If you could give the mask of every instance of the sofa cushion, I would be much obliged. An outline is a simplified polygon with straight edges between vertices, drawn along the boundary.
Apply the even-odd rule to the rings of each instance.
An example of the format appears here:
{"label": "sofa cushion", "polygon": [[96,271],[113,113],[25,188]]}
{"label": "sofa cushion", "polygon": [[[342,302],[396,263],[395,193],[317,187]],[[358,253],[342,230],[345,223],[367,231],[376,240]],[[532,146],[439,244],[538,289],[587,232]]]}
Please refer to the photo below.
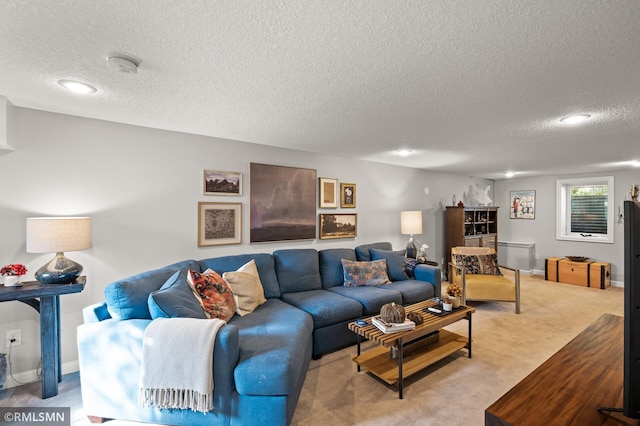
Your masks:
{"label": "sofa cushion", "polygon": [[241,317],[254,311],[257,307],[266,302],[263,287],[260,280],[255,262],[253,259],[234,272],[225,272],[222,277],[231,289],[236,305],[236,311]]}
{"label": "sofa cushion", "polygon": [[187,281],[189,285],[201,304],[206,314],[210,318],[218,318],[227,321],[234,315],[236,308],[231,290],[221,276],[215,271],[210,269],[201,273],[193,270],[189,270],[187,276]]}
{"label": "sofa cushion", "polygon": [[343,267],[344,279],[344,286],[350,287],[367,286],[377,286],[390,283],[390,282],[387,272],[386,260],[379,260],[366,262],[350,261],[342,258],[341,262]]}
{"label": "sofa cushion", "polygon": [[327,290],[345,297],[358,301],[363,307],[363,315],[374,315],[379,313],[381,306],[387,303],[394,302],[401,305],[403,301],[402,294],[398,291],[389,289],[388,286],[378,287],[363,286],[355,287],[336,286]]}
{"label": "sofa cushion", "polygon": [[242,395],[291,395],[295,388],[295,382],[305,375],[310,356],[311,337],[313,330],[313,321],[308,314],[278,299],[269,299],[266,303],[260,306],[250,315],[233,317],[229,323],[238,328],[239,336],[240,357],[234,369],[234,379],[237,392]]}
{"label": "sofa cushion", "polygon": [[200,260],[200,270],[204,271],[209,268],[214,270],[221,274],[225,272],[235,271],[253,259],[255,261],[259,276],[264,289],[265,298],[280,298],[280,291],[276,274],[274,260],[271,254],[261,253],[259,254],[247,254],[226,256]]}
{"label": "sofa cushion", "polygon": [[400,281],[410,279],[405,271],[405,263],[404,250],[400,251],[382,250],[374,248],[370,248],[370,255],[372,260],[386,260],[388,275],[391,281]]}
{"label": "sofa cushion", "polygon": [[322,287],[325,289],[335,286],[342,286],[344,283],[344,273],[341,261],[343,259],[354,261],[357,261],[354,249],[342,248],[336,248],[332,249],[319,250],[320,273],[322,281]]}
{"label": "sofa cushion", "polygon": [[421,302],[431,298],[437,296],[435,286],[431,283],[424,281],[413,279],[408,280],[395,281],[383,288],[396,291],[402,295],[402,303],[403,305]]}
{"label": "sofa cushion", "polygon": [[314,249],[288,249],[275,251],[273,255],[275,261],[276,273],[280,287],[281,294],[311,290],[321,289],[322,285],[319,268],[319,261],[318,252]]}
{"label": "sofa cushion", "polygon": [[207,317],[200,303],[193,293],[187,281],[187,270],[181,270],[175,272],[165,283],[160,289],[151,293],[148,298],[148,306],[152,318],[195,318],[206,319]]}
{"label": "sofa cushion", "polygon": [[378,243],[373,243],[357,246],[355,249],[357,260],[362,261],[368,261],[372,260],[370,254],[370,249],[375,248],[383,250],[392,250],[392,245],[388,242],[376,242]]}
{"label": "sofa cushion", "polygon": [[[472,274],[497,275],[502,275],[498,266],[497,255],[495,252],[490,254],[452,254],[453,261],[454,265],[464,267],[467,273]],[[455,269],[457,274],[459,274],[459,270]]]}
{"label": "sofa cushion", "polygon": [[148,307],[148,298],[150,294],[163,286],[167,280],[177,271],[183,269],[199,269],[198,261],[192,260],[188,260],[169,265],[162,268],[141,273],[114,282],[108,285],[104,291],[104,295],[108,311],[112,318],[120,320],[133,319],[151,319],[151,315]]}
{"label": "sofa cushion", "polygon": [[309,291],[283,294],[282,300],[308,313],[312,316],[314,323],[314,328],[319,328],[354,319],[363,315],[363,306],[356,300],[342,296],[331,291],[325,290],[311,290]]}

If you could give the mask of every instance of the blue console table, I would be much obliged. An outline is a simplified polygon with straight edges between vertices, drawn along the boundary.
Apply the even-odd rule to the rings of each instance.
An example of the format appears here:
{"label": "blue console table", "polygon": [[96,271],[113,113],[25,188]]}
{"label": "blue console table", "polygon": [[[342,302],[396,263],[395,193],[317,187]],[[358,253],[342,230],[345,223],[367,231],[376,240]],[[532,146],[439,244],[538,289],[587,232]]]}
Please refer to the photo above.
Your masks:
{"label": "blue console table", "polygon": [[42,399],[58,395],[58,384],[61,379],[60,315],[59,295],[82,292],[86,282],[86,276],[81,276],[73,284],[41,284],[36,281],[24,282],[21,287],[8,286],[0,287],[0,302],[15,301],[20,301],[34,308],[40,315],[41,348],[42,366]]}

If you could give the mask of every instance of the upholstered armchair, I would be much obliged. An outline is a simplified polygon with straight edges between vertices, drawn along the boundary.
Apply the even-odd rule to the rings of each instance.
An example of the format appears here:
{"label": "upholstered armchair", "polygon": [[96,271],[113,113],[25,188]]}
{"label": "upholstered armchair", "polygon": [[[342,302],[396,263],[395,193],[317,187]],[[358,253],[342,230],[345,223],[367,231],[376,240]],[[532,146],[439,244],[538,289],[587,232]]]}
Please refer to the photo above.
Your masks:
{"label": "upholstered armchair", "polygon": [[[450,282],[454,282],[460,285],[462,289],[462,303],[466,304],[467,301],[502,301],[515,302],[515,313],[520,314],[520,270],[498,264],[496,251],[492,248],[486,247],[451,247],[452,258],[449,264],[449,276]],[[500,271],[501,267],[514,272],[514,280],[507,278]]]}

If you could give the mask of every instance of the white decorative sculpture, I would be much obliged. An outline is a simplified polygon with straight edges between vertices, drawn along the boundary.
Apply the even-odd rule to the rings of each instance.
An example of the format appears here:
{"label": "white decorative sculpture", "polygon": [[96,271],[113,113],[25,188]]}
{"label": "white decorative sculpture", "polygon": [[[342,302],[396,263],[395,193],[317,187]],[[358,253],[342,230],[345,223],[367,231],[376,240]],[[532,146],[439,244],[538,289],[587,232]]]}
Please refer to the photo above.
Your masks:
{"label": "white decorative sculpture", "polygon": [[486,187],[482,187],[479,183],[474,185],[470,186],[468,196],[469,201],[471,205],[483,206],[487,206],[492,204],[492,200],[489,196],[491,189],[491,185],[487,185]]}

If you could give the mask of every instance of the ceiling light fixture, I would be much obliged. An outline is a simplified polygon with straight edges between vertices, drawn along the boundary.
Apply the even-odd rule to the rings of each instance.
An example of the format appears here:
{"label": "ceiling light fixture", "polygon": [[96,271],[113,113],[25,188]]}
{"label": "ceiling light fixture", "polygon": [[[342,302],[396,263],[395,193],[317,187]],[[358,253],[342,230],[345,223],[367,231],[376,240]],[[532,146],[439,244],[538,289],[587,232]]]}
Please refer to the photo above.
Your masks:
{"label": "ceiling light fixture", "polygon": [[85,94],[97,92],[97,89],[89,84],[73,80],[61,79],[57,83],[61,86],[72,92],[81,94]]}
{"label": "ceiling light fixture", "polygon": [[396,154],[400,156],[405,157],[410,155],[414,153],[414,151],[409,149],[401,149],[396,151]]}
{"label": "ceiling light fixture", "polygon": [[506,172],[505,175],[506,178],[512,178],[515,174],[516,173],[509,171],[511,172]]}
{"label": "ceiling light fixture", "polygon": [[106,58],[107,64],[110,68],[119,72],[130,74],[136,74],[139,65],[136,61],[131,58],[123,56],[111,56]]}
{"label": "ceiling light fixture", "polygon": [[578,124],[590,118],[592,116],[589,114],[574,114],[576,115],[572,115],[561,118],[559,121],[566,124]]}

